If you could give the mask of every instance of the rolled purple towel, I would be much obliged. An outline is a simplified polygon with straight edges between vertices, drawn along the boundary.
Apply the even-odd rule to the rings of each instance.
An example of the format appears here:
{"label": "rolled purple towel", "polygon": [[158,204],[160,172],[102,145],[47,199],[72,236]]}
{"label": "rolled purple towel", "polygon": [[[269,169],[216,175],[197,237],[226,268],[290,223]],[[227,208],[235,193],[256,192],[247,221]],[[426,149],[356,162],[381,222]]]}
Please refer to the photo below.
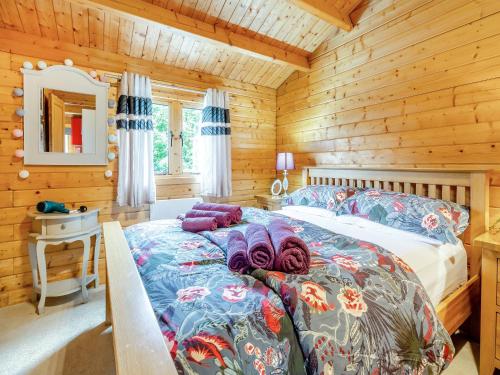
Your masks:
{"label": "rolled purple towel", "polygon": [[239,231],[234,230],[229,233],[228,237],[227,248],[227,264],[229,269],[234,272],[238,272],[242,274],[247,273],[250,268],[250,266],[247,253],[248,247],[243,233]]}
{"label": "rolled purple towel", "polygon": [[242,216],[242,211],[241,206],[228,204],[208,203],[198,203],[193,206],[192,210],[193,209],[198,210],[210,211],[229,212],[231,215],[231,219],[232,223],[240,223]]}
{"label": "rolled purple towel", "polygon": [[274,250],[267,230],[264,225],[251,223],[247,228],[245,236],[248,246],[248,258],[250,265],[254,268],[260,268],[268,270],[272,270],[275,258]]}
{"label": "rolled purple towel", "polygon": [[290,225],[282,219],[275,219],[269,224],[268,229],[275,253],[274,266],[274,270],[294,274],[306,274],[309,272],[310,260],[310,252],[305,242],[299,237],[295,233]]}
{"label": "rolled purple towel", "polygon": [[192,232],[196,233],[202,231],[213,231],[217,229],[217,223],[216,218],[212,217],[201,217],[199,218],[186,218],[182,221],[181,228],[185,231]]}
{"label": "rolled purple towel", "polygon": [[189,211],[185,214],[185,218],[192,218],[211,217],[215,218],[217,222],[218,227],[229,227],[231,223],[231,217],[230,213],[226,212],[209,211],[197,210],[194,209]]}

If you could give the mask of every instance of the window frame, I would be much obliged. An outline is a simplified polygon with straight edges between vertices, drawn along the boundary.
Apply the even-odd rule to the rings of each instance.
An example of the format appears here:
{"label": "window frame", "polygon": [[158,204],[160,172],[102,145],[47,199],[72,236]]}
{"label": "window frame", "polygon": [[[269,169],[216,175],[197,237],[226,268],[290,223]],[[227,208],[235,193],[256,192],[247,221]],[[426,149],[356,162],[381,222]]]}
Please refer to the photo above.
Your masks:
{"label": "window frame", "polygon": [[153,104],[162,105],[167,105],[169,110],[169,127],[167,136],[168,148],[168,174],[155,174],[155,179],[167,179],[180,178],[189,180],[194,182],[199,178],[199,173],[187,172],[183,172],[182,147],[181,133],[183,129],[183,109],[195,109],[202,110],[204,104],[193,102],[185,103],[175,100],[153,100]]}
{"label": "window frame", "polygon": [[[203,115],[202,113],[203,105],[200,104],[196,106],[190,105],[181,105],[181,124],[183,137],[187,133],[184,128],[185,123],[184,122],[184,110],[196,110],[200,111],[200,119],[198,131],[201,129]],[[197,172],[185,172],[184,169],[183,153],[183,149],[185,138],[183,138],[181,142],[181,148],[180,152],[181,162],[181,169],[183,175],[200,175],[199,169]],[[193,142],[192,147],[194,149],[194,147],[197,135],[195,134],[192,141]],[[192,154],[194,159],[195,155],[194,150]]]}

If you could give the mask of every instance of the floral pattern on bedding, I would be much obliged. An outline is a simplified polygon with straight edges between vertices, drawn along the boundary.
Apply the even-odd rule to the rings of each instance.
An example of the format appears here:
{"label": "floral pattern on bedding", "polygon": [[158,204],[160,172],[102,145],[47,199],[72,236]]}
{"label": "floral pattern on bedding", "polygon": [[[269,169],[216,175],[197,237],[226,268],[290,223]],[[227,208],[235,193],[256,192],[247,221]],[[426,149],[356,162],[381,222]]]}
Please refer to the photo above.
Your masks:
{"label": "floral pattern on bedding", "polygon": [[[433,306],[414,272],[397,256],[375,245],[331,232],[309,223],[261,210],[246,208],[242,224],[196,235],[181,232],[176,224],[146,223],[126,229],[126,234],[141,275],[167,341],[174,350],[177,366],[183,373],[253,374],[299,374],[304,372],[303,362],[308,374],[357,374],[361,375],[388,374],[439,374],[453,358],[454,350],[450,337],[438,319]],[[224,256],[228,232],[232,229],[244,231],[249,221],[267,224],[277,216],[286,219],[311,250],[311,269],[308,275],[292,275],[274,271],[254,270],[251,275],[232,274],[225,265]]]}
{"label": "floral pattern on bedding", "polygon": [[350,214],[368,219],[395,228],[419,234],[447,243],[457,244],[457,236],[464,232],[469,224],[469,214],[467,209],[455,203],[416,195],[396,192],[391,192],[375,189],[368,189],[345,200],[337,212],[337,215]]}
{"label": "floral pattern on bedding", "polygon": [[[227,269],[223,250],[199,235],[182,231],[178,221],[157,221],[132,226],[125,230],[126,237],[166,342],[180,374],[223,374],[227,375],[246,374],[305,374],[303,358],[292,324],[280,298],[262,282],[252,277],[232,273]],[[224,232],[214,232],[215,235],[225,236]]]}
{"label": "floral pattern on bedding", "polygon": [[336,211],[345,200],[355,194],[359,189],[350,187],[323,185],[309,185],[296,190],[287,197],[283,199],[282,204],[284,206],[304,206],[322,208],[332,211]]}
{"label": "floral pattern on bedding", "polygon": [[[415,273],[400,258],[376,245],[334,233],[306,222],[285,218],[298,234],[309,246],[311,253],[311,268],[308,275],[292,275],[274,271],[256,270],[251,274],[262,281],[280,295],[293,322],[304,354],[308,374],[439,374],[453,358],[454,347],[448,334],[438,319],[433,306]],[[252,210],[244,213],[254,221],[267,222],[277,214]]]}

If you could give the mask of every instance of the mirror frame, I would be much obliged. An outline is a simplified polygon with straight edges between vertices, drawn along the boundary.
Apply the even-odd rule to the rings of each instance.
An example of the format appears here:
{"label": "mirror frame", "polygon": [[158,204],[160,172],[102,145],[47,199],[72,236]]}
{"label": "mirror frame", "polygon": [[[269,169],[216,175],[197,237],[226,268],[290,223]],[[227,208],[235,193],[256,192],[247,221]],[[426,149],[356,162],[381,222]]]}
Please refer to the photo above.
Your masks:
{"label": "mirror frame", "polygon": [[[56,65],[42,70],[21,69],[24,76],[24,108],[25,112],[24,119],[24,146],[25,152],[24,165],[107,165],[107,108],[109,83],[99,82],[82,70],[70,66]],[[40,98],[42,89],[51,89],[92,95],[96,95],[96,111],[95,154],[90,154],[54,152],[44,152],[40,151],[39,139],[40,135]]]}
{"label": "mirror frame", "polygon": [[[273,182],[273,183],[271,187],[271,193],[273,197],[278,197],[281,193],[282,189],[283,189],[281,180],[277,179]],[[278,189],[279,187],[278,191],[275,191],[277,187]]]}

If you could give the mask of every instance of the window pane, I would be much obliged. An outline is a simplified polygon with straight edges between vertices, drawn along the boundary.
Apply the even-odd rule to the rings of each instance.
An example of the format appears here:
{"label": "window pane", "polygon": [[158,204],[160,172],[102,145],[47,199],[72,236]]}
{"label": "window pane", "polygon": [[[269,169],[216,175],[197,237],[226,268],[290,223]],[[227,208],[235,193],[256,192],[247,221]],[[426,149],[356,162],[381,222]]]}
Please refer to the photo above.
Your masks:
{"label": "window pane", "polygon": [[153,104],[154,134],[154,150],[153,157],[155,174],[168,174],[168,170],[169,128],[169,107],[166,105]]}
{"label": "window pane", "polygon": [[199,170],[197,165],[196,150],[196,145],[200,130],[202,111],[198,109],[191,109],[185,108],[183,111],[183,145],[182,150],[183,172],[186,173],[197,173]]}

